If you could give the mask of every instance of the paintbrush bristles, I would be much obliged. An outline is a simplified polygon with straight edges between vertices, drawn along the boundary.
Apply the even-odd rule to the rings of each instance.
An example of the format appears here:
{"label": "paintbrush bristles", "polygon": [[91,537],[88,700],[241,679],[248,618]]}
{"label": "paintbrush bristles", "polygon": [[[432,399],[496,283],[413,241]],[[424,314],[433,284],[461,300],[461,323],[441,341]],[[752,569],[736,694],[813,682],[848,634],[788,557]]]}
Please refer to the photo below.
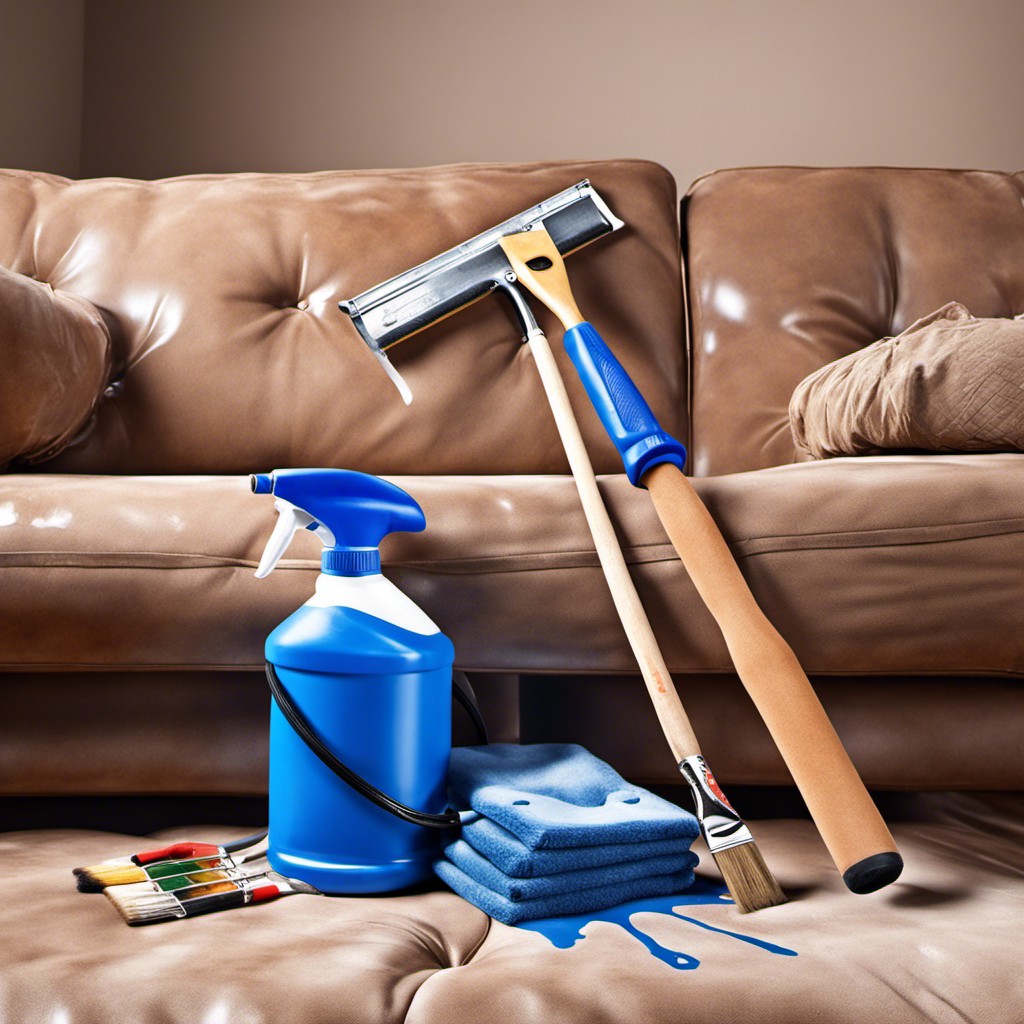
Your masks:
{"label": "paintbrush bristles", "polygon": [[743,913],[751,912],[786,903],[787,898],[768,867],[755,842],[748,842],[714,854],[714,858],[737,908]]}
{"label": "paintbrush bristles", "polygon": [[99,882],[97,876],[103,872],[122,867],[136,867],[130,857],[122,857],[112,859],[90,866],[73,868],[72,872],[76,879],[76,886],[80,892],[101,892],[106,883]]}
{"label": "paintbrush bristles", "polygon": [[144,881],[149,877],[144,869],[129,863],[130,864],[106,866],[101,865],[80,869],[76,872],[76,882],[79,891],[88,892],[98,892],[109,886],[121,885]]}
{"label": "paintbrush bristles", "polygon": [[104,893],[128,925],[136,925],[161,921],[185,916],[180,901],[170,893],[151,893],[147,895],[124,895],[114,887],[105,889]]}
{"label": "paintbrush bristles", "polygon": [[71,870],[75,876],[85,872],[93,871],[113,866],[121,866],[136,863],[129,857],[120,857],[116,858],[112,858],[95,865],[84,867],[78,867]]}

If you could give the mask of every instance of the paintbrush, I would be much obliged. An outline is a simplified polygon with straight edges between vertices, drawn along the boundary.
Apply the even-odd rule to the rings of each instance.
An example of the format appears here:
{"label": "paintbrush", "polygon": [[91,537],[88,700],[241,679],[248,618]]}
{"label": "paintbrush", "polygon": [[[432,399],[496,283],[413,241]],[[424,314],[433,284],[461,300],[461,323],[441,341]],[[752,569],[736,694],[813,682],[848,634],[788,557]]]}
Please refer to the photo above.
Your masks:
{"label": "paintbrush", "polygon": [[667,741],[682,775],[691,789],[702,834],[739,912],[745,913],[783,904],[787,898],[765,861],[747,824],[725,797],[705,761],[697,738],[676,690],[657,639],[631,576],[596,480],[592,466],[550,346],[518,291],[512,291],[523,310],[524,334],[542,380],[603,571],[618,614]]}
{"label": "paintbrush", "polygon": [[[122,896],[126,896],[149,893],[172,892],[199,884],[233,878],[244,877],[244,867],[225,864],[213,867],[203,867],[198,867],[172,874],[152,875],[146,880],[123,883],[105,887],[104,891],[114,890]],[[245,866],[252,866],[256,860],[265,859],[265,850],[244,859]],[[201,862],[180,862],[158,865],[162,868],[176,869],[190,863],[197,864]],[[255,873],[267,870],[266,867],[258,869]]]}
{"label": "paintbrush", "polygon": [[287,878],[273,870],[187,886],[173,892],[141,891],[123,892],[128,886],[109,887],[103,891],[127,924],[134,926],[190,917],[272,900],[285,896],[297,894],[321,895],[319,890],[305,882]]}
{"label": "paintbrush", "polygon": [[73,869],[78,890],[84,892],[100,892],[109,886],[143,882],[153,878],[185,873],[191,870],[235,867],[265,853],[267,832],[264,831],[220,845],[187,841],[175,843],[159,849],[143,851],[135,854],[112,859],[90,866]]}

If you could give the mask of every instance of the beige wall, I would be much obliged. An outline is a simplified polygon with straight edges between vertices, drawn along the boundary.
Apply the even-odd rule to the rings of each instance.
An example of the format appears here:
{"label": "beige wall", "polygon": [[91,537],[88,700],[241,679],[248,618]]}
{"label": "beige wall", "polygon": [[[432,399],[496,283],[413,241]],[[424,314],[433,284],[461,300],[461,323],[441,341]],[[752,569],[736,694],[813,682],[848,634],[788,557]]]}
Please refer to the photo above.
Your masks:
{"label": "beige wall", "polygon": [[84,0],[0,0],[0,166],[42,170],[73,176],[79,174],[82,100]]}
{"label": "beige wall", "polygon": [[[1020,105],[1024,90],[1024,5],[1017,0],[718,0],[522,0],[512,5],[489,0],[85,0],[84,93],[79,95],[82,0],[0,0],[4,20],[16,28],[0,35],[0,163],[91,175],[159,176],[186,172],[388,166],[471,160],[514,160],[632,155],[656,159],[671,168],[682,186],[707,169],[742,164],[901,164],[1019,169],[1024,166]],[[81,163],[74,112],[83,94]]]}

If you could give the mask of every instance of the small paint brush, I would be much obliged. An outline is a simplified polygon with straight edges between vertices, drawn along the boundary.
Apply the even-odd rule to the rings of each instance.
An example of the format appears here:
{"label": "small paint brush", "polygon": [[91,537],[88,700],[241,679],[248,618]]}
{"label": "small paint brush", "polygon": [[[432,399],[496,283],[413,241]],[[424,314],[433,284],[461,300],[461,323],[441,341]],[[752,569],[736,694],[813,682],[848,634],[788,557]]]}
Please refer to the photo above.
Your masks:
{"label": "small paint brush", "polygon": [[[131,896],[165,892],[173,892],[216,881],[246,877],[241,866],[224,865],[211,869],[205,868],[159,877],[151,877],[147,880],[120,884],[106,887],[104,891],[116,891],[118,896],[126,898]],[[258,873],[267,870],[264,866],[253,873]]]}
{"label": "small paint brush", "polygon": [[[79,875],[79,888],[83,891],[100,891],[110,886],[122,887],[135,884],[145,885],[152,881],[166,881],[170,883],[177,879],[199,873],[212,873],[220,870],[233,869],[264,854],[264,849],[244,857],[234,855],[200,860],[166,861],[143,868],[132,865],[114,866],[99,873],[87,876]],[[167,887],[174,888],[173,883]]]}
{"label": "small paint brush", "polygon": [[306,883],[270,871],[261,873],[189,886],[174,892],[157,892],[124,894],[121,887],[112,887],[103,890],[128,925],[134,926],[190,917],[272,900],[294,894],[322,894],[316,888]]}
{"label": "small paint brush", "polygon": [[167,874],[178,874],[201,868],[236,867],[245,861],[265,852],[267,832],[265,831],[220,845],[187,841],[105,861],[95,865],[73,869],[78,890],[84,892],[99,892],[112,885],[121,885],[144,881]]}

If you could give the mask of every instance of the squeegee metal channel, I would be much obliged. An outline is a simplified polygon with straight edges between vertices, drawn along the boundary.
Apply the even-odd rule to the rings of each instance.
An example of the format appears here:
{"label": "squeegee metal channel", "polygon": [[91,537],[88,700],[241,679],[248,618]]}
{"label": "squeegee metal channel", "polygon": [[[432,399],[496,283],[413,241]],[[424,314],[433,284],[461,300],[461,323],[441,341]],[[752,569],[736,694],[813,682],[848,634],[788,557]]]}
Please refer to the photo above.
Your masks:
{"label": "squeegee metal channel", "polygon": [[495,245],[503,237],[526,229],[536,221],[575,203],[591,194],[590,181],[585,179],[579,183],[459,245],[391,279],[364,292],[347,303],[356,312],[365,314],[384,301],[396,301],[402,293],[434,275]]}

